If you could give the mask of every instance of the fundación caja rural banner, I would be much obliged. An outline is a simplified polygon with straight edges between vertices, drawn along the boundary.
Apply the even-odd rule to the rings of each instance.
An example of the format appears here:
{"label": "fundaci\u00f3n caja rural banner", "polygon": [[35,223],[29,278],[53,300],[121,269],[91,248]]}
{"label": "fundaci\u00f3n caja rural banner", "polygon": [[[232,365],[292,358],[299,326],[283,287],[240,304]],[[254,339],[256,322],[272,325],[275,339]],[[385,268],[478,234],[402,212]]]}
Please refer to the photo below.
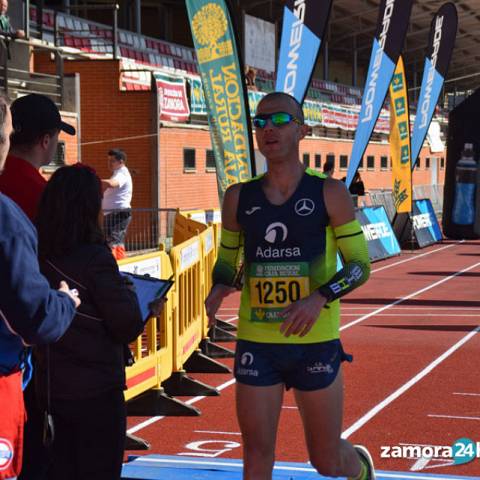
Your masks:
{"label": "fundaci\u00f3n caja rural banner", "polygon": [[385,99],[398,59],[402,49],[410,17],[413,0],[382,0],[379,9],[379,14],[365,86],[360,114],[346,179],[347,187],[350,186],[369,141]]}
{"label": "fundaci\u00f3n caja rural banner", "polygon": [[281,39],[277,71],[275,90],[284,92],[294,96],[302,105],[306,95],[320,51],[322,40],[330,14],[332,0],[287,0],[284,7]]}
{"label": "fundaci\u00f3n caja rural banner", "polygon": [[412,135],[412,169],[414,168],[426,136],[447,74],[456,37],[458,21],[457,11],[455,5],[451,3],[445,3],[436,13],[431,24],[428,47],[425,58],[423,78]]}
{"label": "fundaci\u00f3n caja rural banner", "polygon": [[255,174],[254,167],[253,146],[247,97],[242,64],[238,54],[238,46],[228,7],[224,0],[186,0],[188,13],[207,106],[212,145],[216,163],[218,192],[221,201],[226,188],[231,184],[246,180]]}
{"label": "fundaci\u00f3n caja rural banner", "polygon": [[398,213],[407,213],[411,212],[412,206],[412,182],[411,159],[410,131],[409,112],[408,93],[403,59],[400,55],[390,86],[390,152],[392,165],[393,195],[395,208]]}

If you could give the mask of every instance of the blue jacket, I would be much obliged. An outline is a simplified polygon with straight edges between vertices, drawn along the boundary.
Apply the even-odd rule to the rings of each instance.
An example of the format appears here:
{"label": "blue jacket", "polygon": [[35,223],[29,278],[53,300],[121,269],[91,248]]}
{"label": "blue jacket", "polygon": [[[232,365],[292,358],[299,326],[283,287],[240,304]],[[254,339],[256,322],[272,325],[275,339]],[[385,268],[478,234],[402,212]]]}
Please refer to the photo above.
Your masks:
{"label": "blue jacket", "polygon": [[40,344],[54,342],[60,338],[69,326],[75,314],[74,302],[64,293],[50,288],[48,281],[40,274],[37,256],[37,236],[35,228],[17,205],[0,192],[0,374],[7,374],[21,367],[24,359],[25,346],[29,344]]}

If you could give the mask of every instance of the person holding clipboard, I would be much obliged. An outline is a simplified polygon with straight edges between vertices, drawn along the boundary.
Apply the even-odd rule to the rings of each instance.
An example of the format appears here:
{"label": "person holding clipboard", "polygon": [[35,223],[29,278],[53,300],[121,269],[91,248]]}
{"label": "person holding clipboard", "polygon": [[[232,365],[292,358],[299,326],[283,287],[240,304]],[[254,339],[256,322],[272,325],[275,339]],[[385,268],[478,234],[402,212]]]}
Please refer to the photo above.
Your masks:
{"label": "person holding clipboard", "polygon": [[[69,328],[60,340],[49,348],[39,347],[34,352],[37,363],[35,378],[36,392],[40,407],[46,412],[43,431],[38,442],[48,446],[45,450],[45,478],[52,480],[74,478],[81,480],[120,480],[126,432],[126,412],[123,391],[126,387],[125,373],[127,345],[142,333],[148,315],[144,308],[153,308],[158,316],[163,306],[164,296],[152,295],[149,302],[144,302],[145,289],[135,292],[139,280],[127,281],[120,272],[99,224],[102,197],[100,180],[93,169],[78,165],[57,169],[47,185],[40,203],[37,224],[39,236],[39,257],[42,272],[52,285],[56,285],[59,278],[68,279],[70,287],[77,290],[82,303]],[[139,305],[139,293],[143,299]],[[28,451],[24,461],[28,463]]]}

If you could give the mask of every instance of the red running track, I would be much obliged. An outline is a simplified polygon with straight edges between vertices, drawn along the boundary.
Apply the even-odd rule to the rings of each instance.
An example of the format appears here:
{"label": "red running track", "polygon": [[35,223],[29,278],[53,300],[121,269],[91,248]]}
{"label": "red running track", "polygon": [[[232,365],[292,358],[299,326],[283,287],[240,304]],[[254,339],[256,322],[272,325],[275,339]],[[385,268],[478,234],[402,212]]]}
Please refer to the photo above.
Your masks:
{"label": "red running track", "polygon": [[[345,350],[354,355],[354,362],[345,367],[345,402],[344,433],[352,442],[365,444],[371,450],[377,469],[459,475],[480,476],[480,459],[464,465],[453,466],[448,459],[421,460],[415,459],[381,458],[381,447],[406,445],[451,446],[455,440],[465,437],[480,443],[480,375],[478,371],[480,342],[480,302],[478,285],[480,280],[480,242],[445,243],[414,252],[404,252],[401,256],[373,264],[370,281],[342,301],[342,340]],[[220,397],[182,398],[202,410],[201,417],[129,418],[129,431],[149,441],[153,445],[149,453],[217,458],[242,458],[241,440],[234,407],[234,382],[231,375],[206,374],[191,376],[222,389]],[[280,422],[276,457],[278,461],[306,462],[307,456],[300,420],[291,394],[287,392]],[[237,295],[231,297],[222,307],[220,318],[235,321],[239,299]],[[232,367],[232,359],[224,359],[224,363]],[[224,344],[232,349],[234,344]]]}

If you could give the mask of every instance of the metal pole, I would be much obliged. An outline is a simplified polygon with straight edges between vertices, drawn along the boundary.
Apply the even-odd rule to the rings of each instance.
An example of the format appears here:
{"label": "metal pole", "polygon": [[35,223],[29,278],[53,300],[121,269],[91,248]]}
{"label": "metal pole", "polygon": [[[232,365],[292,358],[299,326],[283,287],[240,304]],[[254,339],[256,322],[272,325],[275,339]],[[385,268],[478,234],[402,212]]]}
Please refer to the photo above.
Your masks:
{"label": "metal pole", "polygon": [[328,66],[329,62],[329,53],[328,40],[326,40],[325,43],[324,51],[323,56],[323,66],[324,80],[328,81],[329,74],[329,70]]}
{"label": "metal pole", "polygon": [[119,6],[120,5],[116,4],[114,5],[113,14],[113,58],[116,60],[118,57],[118,51],[117,53],[118,47],[118,14]]}
{"label": "metal pole", "polygon": [[24,7],[24,26],[26,39],[30,39],[30,0],[25,0]]}
{"label": "metal pole", "polygon": [[356,37],[355,35],[353,38],[353,56],[352,77],[352,83],[355,88],[357,86],[358,66],[358,55]]}
{"label": "metal pole", "polygon": [[135,31],[139,34],[141,34],[141,0],[136,0],[134,1],[135,15]]}

